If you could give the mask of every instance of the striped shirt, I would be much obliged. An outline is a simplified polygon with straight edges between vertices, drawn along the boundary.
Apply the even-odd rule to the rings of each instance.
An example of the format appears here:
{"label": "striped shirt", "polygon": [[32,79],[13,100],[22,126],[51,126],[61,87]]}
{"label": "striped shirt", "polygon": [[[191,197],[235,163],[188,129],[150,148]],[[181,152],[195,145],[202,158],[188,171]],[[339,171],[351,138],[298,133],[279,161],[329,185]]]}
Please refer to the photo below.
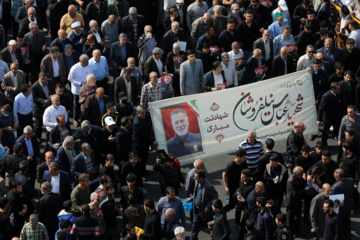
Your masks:
{"label": "striped shirt", "polygon": [[[76,218],[73,224],[70,234],[72,237],[72,239],[86,240],[90,240],[97,239],[100,237],[100,231],[97,219],[93,218],[89,215],[83,215],[83,216]],[[75,237],[73,236],[77,236],[77,238]]]}
{"label": "striped shirt", "polygon": [[239,146],[239,148],[241,148],[245,150],[247,154],[246,157],[246,161],[249,169],[253,169],[257,168],[259,160],[259,157],[264,154],[264,153],[261,141],[260,141],[256,139],[254,145],[252,145],[246,140],[242,141]]}

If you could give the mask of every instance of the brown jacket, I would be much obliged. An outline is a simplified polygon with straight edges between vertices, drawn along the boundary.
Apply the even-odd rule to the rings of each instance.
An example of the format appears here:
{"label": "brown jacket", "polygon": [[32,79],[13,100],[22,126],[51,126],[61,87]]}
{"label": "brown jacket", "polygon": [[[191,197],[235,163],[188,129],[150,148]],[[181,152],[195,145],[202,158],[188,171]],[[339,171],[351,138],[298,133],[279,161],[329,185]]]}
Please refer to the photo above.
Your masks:
{"label": "brown jacket", "polygon": [[[42,60],[40,66],[41,71],[46,73],[47,77],[49,78],[53,78],[54,76],[52,61],[51,55],[49,54],[47,54]],[[66,71],[64,63],[64,59],[63,57],[59,55],[58,59],[59,69],[59,75],[62,83],[63,83],[67,80]]]}
{"label": "brown jacket", "polygon": [[5,91],[5,95],[8,100],[12,102],[13,102],[15,97],[20,91],[20,87],[24,84],[26,83],[25,75],[23,71],[21,70],[17,70],[17,85],[18,91],[13,91],[12,89],[14,86],[13,79],[14,75],[11,71],[4,75],[4,78],[2,82],[1,81],[1,86]]}

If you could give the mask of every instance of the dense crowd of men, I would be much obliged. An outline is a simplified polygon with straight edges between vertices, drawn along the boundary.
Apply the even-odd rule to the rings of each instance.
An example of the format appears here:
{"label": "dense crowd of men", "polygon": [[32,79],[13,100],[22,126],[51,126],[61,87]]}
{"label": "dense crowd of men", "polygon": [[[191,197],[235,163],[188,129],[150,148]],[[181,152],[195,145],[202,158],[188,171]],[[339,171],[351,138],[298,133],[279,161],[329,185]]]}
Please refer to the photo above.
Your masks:
{"label": "dense crowd of men", "polygon": [[[313,238],[328,240],[351,239],[351,213],[359,204],[358,184],[359,180],[360,116],[357,110],[360,106],[360,32],[359,28],[360,0],[336,0],[339,10],[328,0],[111,0],[42,1],[31,0],[0,0],[0,7],[0,227],[0,238],[4,240],[95,239],[196,240],[201,229],[208,229],[213,240],[224,239],[292,239],[303,234],[303,225],[311,225]],[[159,173],[160,199],[150,199],[142,181],[149,173],[147,167],[149,152],[158,147],[152,129],[149,103],[164,99],[238,87],[260,81],[270,84],[268,79],[307,69],[311,71],[318,126],[322,126],[321,138],[312,152],[303,135],[306,128],[302,122],[296,123],[286,142],[286,158],[273,150],[275,143],[271,137],[262,142],[256,138],[256,130],[250,130],[246,139],[239,144],[234,161],[230,162],[221,174],[229,203],[223,205],[202,160],[195,160],[193,169],[183,177],[178,157],[189,151],[186,147],[187,128],[176,130],[175,118],[188,122],[188,115],[180,110],[174,111],[171,118],[178,139],[172,139],[170,157],[164,161],[157,157],[152,169]],[[235,208],[235,226],[240,229],[238,233],[231,233],[226,213]],[[186,222],[185,211],[190,211],[191,236],[185,236]],[[328,146],[329,135],[337,140],[339,146]],[[184,202],[177,196],[184,186],[186,191]],[[330,150],[338,151],[337,159],[332,160]],[[311,140],[321,136],[311,135]]]}

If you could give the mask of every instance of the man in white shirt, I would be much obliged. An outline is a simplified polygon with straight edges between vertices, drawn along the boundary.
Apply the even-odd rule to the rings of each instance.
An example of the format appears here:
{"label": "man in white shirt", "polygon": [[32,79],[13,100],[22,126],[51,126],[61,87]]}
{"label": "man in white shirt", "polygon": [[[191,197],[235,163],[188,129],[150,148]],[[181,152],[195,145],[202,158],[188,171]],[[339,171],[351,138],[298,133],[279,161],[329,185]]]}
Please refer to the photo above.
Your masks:
{"label": "man in white shirt", "polygon": [[228,88],[234,87],[238,86],[238,79],[235,66],[235,63],[231,62],[229,56],[230,55],[226,52],[223,52],[221,55],[222,63],[221,61],[222,69],[224,72],[225,78],[228,84]]}
{"label": "man in white shirt", "polygon": [[89,64],[89,58],[86,54],[82,54],[79,59],[81,61],[72,66],[69,73],[68,79],[71,84],[71,91],[74,97],[73,100],[75,101],[73,102],[74,108],[74,125],[78,127],[78,121],[80,121],[81,114],[79,100],[80,90],[81,86],[85,85],[87,75],[92,74],[93,74],[93,70],[91,66]]}
{"label": "man in white shirt", "polygon": [[300,57],[297,64],[297,68],[296,71],[300,71],[312,66],[313,60],[315,59],[315,55],[314,54],[315,50],[313,45],[308,45],[306,48],[306,54]]}
{"label": "man in white shirt", "polygon": [[51,99],[52,105],[47,108],[46,109],[43,116],[43,123],[46,128],[48,134],[49,133],[50,133],[52,129],[56,127],[57,123],[58,125],[56,118],[58,117],[57,116],[61,115],[65,116],[65,120],[67,123],[68,119],[67,112],[65,107],[60,105],[60,99],[59,95],[55,94],[51,96]]}
{"label": "man in white shirt", "polygon": [[347,37],[350,38],[354,39],[356,48],[360,48],[360,30],[358,28],[359,24],[354,20],[351,20],[349,23],[349,28],[351,31],[350,33],[345,29]]}
{"label": "man in white shirt", "polygon": [[244,69],[245,63],[244,53],[242,49],[240,49],[240,43],[238,42],[233,42],[232,45],[232,51],[228,52],[230,61],[234,63],[237,75],[238,81],[241,81],[242,77],[244,73],[245,67]]}

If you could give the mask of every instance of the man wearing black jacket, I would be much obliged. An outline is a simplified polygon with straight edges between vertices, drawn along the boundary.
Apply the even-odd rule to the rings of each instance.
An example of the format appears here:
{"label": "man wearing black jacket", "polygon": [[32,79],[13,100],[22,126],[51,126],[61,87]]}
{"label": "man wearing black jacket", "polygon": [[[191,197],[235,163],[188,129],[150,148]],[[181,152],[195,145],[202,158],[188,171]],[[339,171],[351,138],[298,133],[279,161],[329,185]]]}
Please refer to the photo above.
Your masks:
{"label": "man wearing black jacket", "polygon": [[340,232],[338,215],[333,211],[334,203],[331,199],[327,199],[329,200],[325,200],[323,207],[324,212],[327,214],[325,220],[325,226],[324,235],[322,239],[325,240],[338,240],[340,236],[339,234]]}
{"label": "man wearing black jacket", "polygon": [[294,126],[294,128],[289,135],[286,142],[286,154],[288,159],[287,160],[287,166],[290,167],[294,164],[294,160],[297,156],[301,155],[301,150],[302,148],[306,143],[303,133],[305,131],[305,127],[304,123],[300,122],[296,122]]}
{"label": "man wearing black jacket", "polygon": [[320,178],[321,182],[324,183],[329,183],[330,185],[334,184],[335,180],[335,179],[333,175],[334,171],[339,167],[339,164],[331,159],[331,155],[330,151],[326,150],[322,152],[322,160],[321,160],[317,162],[308,170],[307,175],[311,175],[312,169],[313,169],[317,166],[321,168],[324,172],[324,173]]}
{"label": "man wearing black jacket", "polygon": [[161,217],[159,213],[156,211],[155,206],[155,202],[152,200],[146,200],[144,204],[144,208],[147,213],[145,220],[144,229],[145,233],[144,234],[140,234],[140,230],[137,234],[137,238],[140,238],[144,240],[156,240],[161,239],[161,220],[160,222]]}
{"label": "man wearing black jacket", "polygon": [[280,55],[275,56],[273,60],[272,67],[271,77],[276,77],[291,73],[295,71],[293,57],[289,54],[288,53],[288,48],[286,47],[282,47],[280,51]]}
{"label": "man wearing black jacket", "polygon": [[214,240],[229,240],[231,231],[229,227],[227,219],[226,214],[223,208],[223,205],[220,199],[217,199],[212,202],[212,208],[215,213],[214,220],[214,224],[208,227],[212,228],[213,233],[212,238]]}

